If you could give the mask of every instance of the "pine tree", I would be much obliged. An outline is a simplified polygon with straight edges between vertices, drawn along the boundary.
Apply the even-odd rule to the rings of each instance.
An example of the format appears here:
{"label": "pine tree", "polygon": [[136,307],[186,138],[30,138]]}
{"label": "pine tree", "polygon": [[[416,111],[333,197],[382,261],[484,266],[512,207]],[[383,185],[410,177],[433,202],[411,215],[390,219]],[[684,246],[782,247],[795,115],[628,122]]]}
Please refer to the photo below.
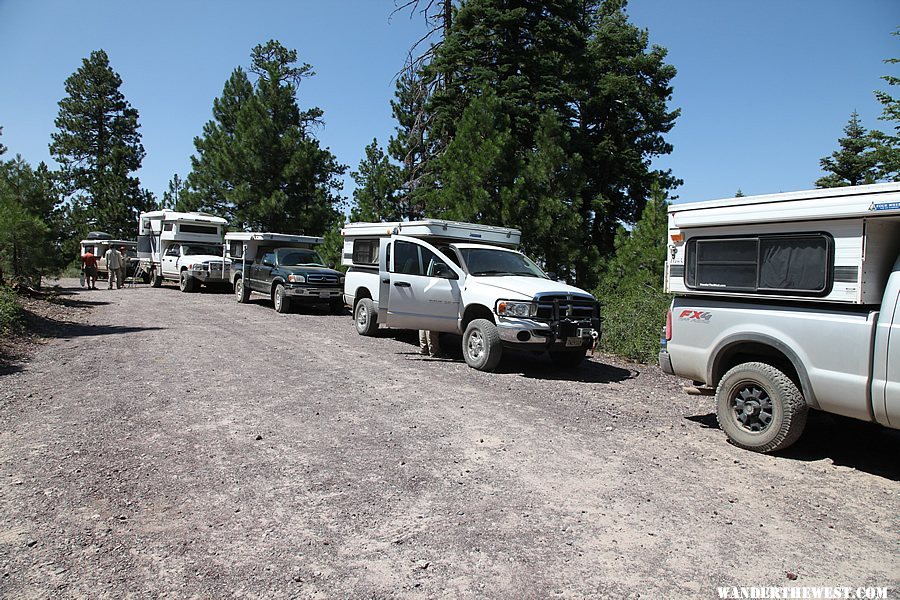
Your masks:
{"label": "pine tree", "polygon": [[138,170],[145,155],[139,131],[138,111],[129,104],[120,90],[122,79],[111,67],[105,50],[93,51],[65,82],[66,97],[59,102],[59,114],[55,121],[58,131],[51,135],[50,153],[60,165],[58,176],[63,193],[69,198],[69,215],[74,221],[70,228],[77,234],[92,228],[100,228],[120,238],[135,237],[136,214],[151,207],[149,194],[140,188],[140,181],[131,174]]}
{"label": "pine tree", "polygon": [[192,158],[192,170],[187,179],[189,190],[185,197],[186,204],[226,217],[237,228],[320,235],[338,219],[343,200],[339,194],[342,187],[339,177],[346,169],[327,148],[322,149],[311,133],[312,128],[322,123],[322,111],[316,107],[301,111],[297,102],[297,89],[303,79],[314,75],[310,64],[297,64],[297,53],[274,40],[255,47],[251,54],[250,72],[256,79],[254,84],[239,66],[225,84],[222,97],[213,102],[213,120],[204,125],[203,136],[194,139],[197,155]]}
{"label": "pine tree", "polygon": [[615,255],[607,262],[595,294],[604,301],[603,313],[604,321],[603,347],[609,351],[638,360],[648,362],[654,359],[658,348],[660,327],[670,300],[663,290],[667,228],[667,202],[664,192],[655,185],[640,217],[631,232],[620,226],[615,239]]}
{"label": "pine tree", "polygon": [[178,211],[190,211],[196,208],[190,206],[186,197],[187,183],[176,172],[168,183],[167,191],[164,192],[162,200],[160,204],[160,209],[172,209]]}
{"label": "pine tree", "polygon": [[[878,180],[900,181],[900,99],[894,97],[888,92],[879,90],[875,92],[876,99],[882,104],[883,111],[879,119],[892,125],[893,132],[883,132],[875,130],[870,131],[870,140],[877,162]],[[886,75],[881,77],[890,86],[900,85],[900,77]],[[892,65],[900,64],[900,59],[890,58],[883,61],[887,64]],[[900,38],[900,27],[891,34]]]}
{"label": "pine tree", "polygon": [[351,173],[357,186],[353,193],[354,206],[351,211],[351,221],[398,221],[408,216],[399,202],[401,179],[401,169],[390,161],[388,157],[378,145],[377,138],[366,148],[366,158],[360,162],[359,170]]}
{"label": "pine tree", "polygon": [[858,113],[854,111],[844,129],[845,137],[839,139],[840,150],[835,151],[831,155],[820,160],[820,166],[829,174],[822,177],[815,182],[816,187],[823,188],[860,185],[875,183],[877,179],[877,158],[874,153],[866,130],[861,123]]}
{"label": "pine tree", "polygon": [[[554,235],[543,235],[544,224],[535,226],[533,254],[547,266],[557,262],[560,270],[574,272],[577,285],[594,285],[598,260],[612,253],[618,223],[632,223],[639,217],[653,184],[669,190],[679,183],[670,172],[650,169],[652,158],[672,151],[662,136],[671,129],[679,112],[667,109],[675,69],[665,63],[665,49],[649,46],[648,35],[627,21],[624,0],[469,0],[462,2],[432,62],[423,69],[426,81],[435,91],[427,100],[428,117],[425,138],[435,151],[427,166],[429,206],[450,214],[491,215],[506,221],[492,223],[528,229],[532,218],[542,219],[542,206],[558,212],[551,219],[559,223]],[[556,162],[553,178],[543,186],[554,194],[524,185],[528,172],[551,158]],[[484,102],[488,88],[496,98],[476,109],[484,114],[475,119],[471,105]],[[473,119],[488,128],[480,139],[472,129]],[[464,173],[465,161],[484,159],[488,163],[468,163],[473,173]],[[556,134],[540,139],[555,122]],[[485,198],[503,206],[488,207]]]}
{"label": "pine tree", "polygon": [[18,155],[13,159],[0,164],[0,273],[5,273],[24,280],[32,286],[39,286],[42,276],[49,272],[55,272],[65,266],[67,255],[60,251],[59,241],[58,214],[55,208],[56,198],[52,174],[43,162],[35,170]]}

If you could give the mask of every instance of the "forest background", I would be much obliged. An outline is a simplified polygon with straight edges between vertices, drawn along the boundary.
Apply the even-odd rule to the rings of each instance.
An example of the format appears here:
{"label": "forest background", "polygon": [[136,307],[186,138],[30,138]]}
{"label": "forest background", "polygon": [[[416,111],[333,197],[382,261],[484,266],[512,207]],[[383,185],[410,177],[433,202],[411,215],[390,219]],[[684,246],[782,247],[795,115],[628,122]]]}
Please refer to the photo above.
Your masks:
{"label": "forest background", "polygon": [[[662,291],[667,206],[681,182],[674,170],[657,165],[674,150],[668,138],[681,113],[672,103],[676,65],[670,64],[666,49],[651,43],[649,32],[631,23],[624,0],[416,0],[385,7],[397,17],[421,19],[428,35],[409,41],[409,59],[396,65],[395,94],[390,104],[395,126],[389,139],[370,141],[358,166],[344,165],[316,136],[325,123],[325,111],[306,103],[300,91],[316,70],[276,39],[264,41],[249,50],[247,62],[236,66],[212,104],[211,117],[196,136],[188,174],[174,174],[159,196],[143,186],[137,174],[145,157],[139,110],[124,97],[122,79],[104,49],[93,50],[66,80],[48,147],[54,164],[31,165],[18,154],[0,164],[0,268],[6,281],[38,286],[43,276],[60,272],[74,263],[78,241],[93,229],[121,238],[134,238],[138,212],[162,207],[209,212],[229,219],[230,228],[324,235],[326,259],[336,264],[344,221],[440,218],[515,227],[522,231],[523,250],[546,269],[594,293],[604,304],[604,343],[609,350],[644,361],[653,357],[668,298]],[[853,109],[833,151],[817,159],[824,174],[812,184],[827,187],[900,180],[898,100],[892,95],[894,58],[885,57],[883,81],[871,82],[883,114],[869,129]],[[7,290],[0,295],[0,318],[14,300]],[[348,173],[355,187],[348,196],[343,189]]]}

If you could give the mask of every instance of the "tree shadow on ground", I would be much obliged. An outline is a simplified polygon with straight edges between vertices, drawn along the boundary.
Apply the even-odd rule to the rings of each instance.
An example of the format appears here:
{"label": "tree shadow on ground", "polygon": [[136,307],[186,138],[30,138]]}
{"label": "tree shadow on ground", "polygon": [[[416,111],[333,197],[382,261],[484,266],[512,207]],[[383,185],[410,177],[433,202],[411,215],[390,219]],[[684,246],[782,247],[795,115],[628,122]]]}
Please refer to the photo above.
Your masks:
{"label": "tree shadow on ground", "polygon": [[[900,454],[900,430],[893,430],[876,424],[811,410],[803,435],[795,444],[775,455],[784,458],[806,462],[829,459],[837,466],[844,466],[894,481],[900,481],[900,463],[897,459]],[[714,413],[702,415],[694,415],[685,418],[704,427],[718,429],[718,422]],[[721,441],[726,444],[724,432]]]}
{"label": "tree shadow on ground", "polygon": [[41,337],[46,338],[70,339],[78,337],[88,337],[129,333],[141,331],[163,330],[165,327],[137,327],[87,324],[53,318],[36,314],[26,309],[24,309],[25,317],[29,324],[29,330]]}
{"label": "tree shadow on ground", "polygon": [[[495,372],[499,374],[518,374],[526,378],[559,381],[568,381],[590,383],[604,383],[619,382],[639,376],[638,372],[587,359],[576,368],[560,368],[553,363],[545,352],[537,353],[504,349],[503,357]],[[445,333],[440,335],[441,358],[431,358],[422,356],[421,360],[449,361],[463,363],[462,336]],[[418,332],[414,330],[399,330],[381,329],[378,337],[389,337],[414,346],[419,346]],[[418,354],[404,350],[401,354]]]}

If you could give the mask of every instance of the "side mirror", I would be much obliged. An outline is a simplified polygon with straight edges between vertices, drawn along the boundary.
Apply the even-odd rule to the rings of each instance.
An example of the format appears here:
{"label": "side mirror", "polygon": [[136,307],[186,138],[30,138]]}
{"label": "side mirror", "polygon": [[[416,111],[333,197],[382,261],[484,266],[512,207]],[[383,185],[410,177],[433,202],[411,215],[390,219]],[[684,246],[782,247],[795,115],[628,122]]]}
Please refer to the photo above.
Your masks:
{"label": "side mirror", "polygon": [[274,267],[274,263],[272,261],[264,259],[262,262],[263,266]]}
{"label": "side mirror", "polygon": [[551,280],[556,281],[558,280],[558,274],[555,272],[551,272],[553,271],[549,272],[548,271],[547,275]]}
{"label": "side mirror", "polygon": [[332,261],[332,263],[328,263],[327,267],[330,269],[334,270],[335,269],[335,265]]}

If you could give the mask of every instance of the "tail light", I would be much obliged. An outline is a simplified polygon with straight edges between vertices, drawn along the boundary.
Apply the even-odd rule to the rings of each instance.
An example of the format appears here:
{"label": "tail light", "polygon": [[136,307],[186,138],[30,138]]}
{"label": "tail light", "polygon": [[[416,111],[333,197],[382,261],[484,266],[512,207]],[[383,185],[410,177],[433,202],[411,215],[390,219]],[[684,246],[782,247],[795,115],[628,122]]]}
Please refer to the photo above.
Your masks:
{"label": "tail light", "polygon": [[670,307],[667,311],[666,319],[665,332],[665,337],[666,341],[671,341],[672,337],[672,312]]}

